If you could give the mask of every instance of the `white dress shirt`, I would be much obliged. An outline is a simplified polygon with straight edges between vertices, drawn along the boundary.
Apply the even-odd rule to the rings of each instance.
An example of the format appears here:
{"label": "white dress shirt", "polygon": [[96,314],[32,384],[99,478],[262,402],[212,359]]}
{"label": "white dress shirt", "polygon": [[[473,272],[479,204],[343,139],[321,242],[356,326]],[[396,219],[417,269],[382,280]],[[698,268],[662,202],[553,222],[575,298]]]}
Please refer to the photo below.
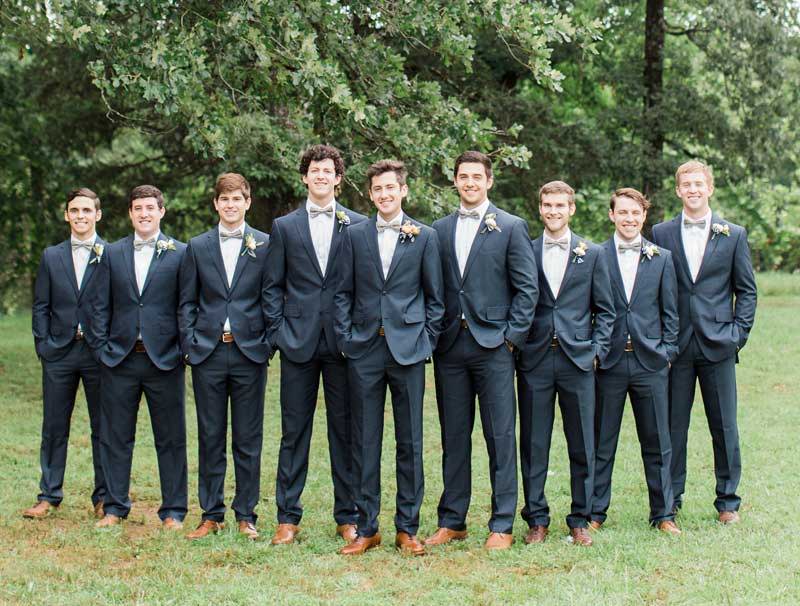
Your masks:
{"label": "white dress shirt", "polygon": [[[151,237],[155,240],[152,246],[144,246],[138,250],[134,247],[134,260],[135,274],[138,290],[141,295],[143,288],[150,266],[155,254],[155,243],[160,235],[160,231]],[[134,243],[144,241],[136,232],[134,235]]]}
{"label": "white dress shirt", "polygon": [[[221,235],[241,230],[242,234],[244,235],[246,223],[242,221],[242,224],[232,230],[227,230],[220,225],[219,227],[220,239],[220,245],[228,286],[231,286],[238,260],[241,253],[243,243],[243,239],[235,239],[233,238],[222,241]],[[229,318],[226,317],[223,330],[230,333],[231,329]]]}
{"label": "white dress shirt", "polygon": [[[307,198],[306,209],[309,214],[309,225],[311,237],[315,252],[323,277],[325,275],[331,243],[333,235],[336,207],[336,201],[334,200],[324,207],[320,207]],[[312,218],[310,212],[311,208],[318,208],[325,209],[332,208],[333,212],[331,215],[323,214],[318,214]]]}
{"label": "white dress shirt", "polygon": [[564,277],[571,252],[571,232],[568,228],[566,233],[555,240],[566,241],[566,248],[562,248],[558,246],[545,246],[545,241],[552,239],[545,234],[544,237],[542,253],[542,268],[554,297],[557,297]]}
{"label": "white dress shirt", "polygon": [[[91,251],[84,248],[80,248],[76,250],[72,250],[72,258],[78,289],[80,290],[82,283],[88,264],[91,253]],[[89,242],[93,247],[97,237],[95,232],[89,239],[83,241],[71,235],[71,243],[80,243]],[[77,327],[78,331],[82,331],[82,327],[79,322]]]}
{"label": "white dress shirt", "polygon": [[[455,246],[460,274],[463,277],[466,265],[472,245],[490,202],[487,198],[486,200],[473,210],[477,211],[479,216],[476,218],[458,216],[455,237]],[[462,204],[461,209],[467,211]]]}
{"label": "white dress shirt", "polygon": [[694,219],[689,219],[682,211],[681,222],[681,234],[683,246],[693,282],[696,280],[704,254],[709,237],[711,226],[712,212],[709,210],[706,216],[696,220],[705,220],[705,228],[687,227],[682,222],[687,219],[694,221]]}
{"label": "white dress shirt", "polygon": [[640,236],[630,244],[637,244],[637,248],[632,250],[628,249],[624,251],[620,251],[618,247],[621,244],[629,244],[629,243],[620,238],[616,232],[614,235],[614,241],[617,258],[627,301],[630,302],[638,268],[641,261],[641,248],[642,242]]}
{"label": "white dress shirt", "polygon": [[[399,238],[399,232],[392,229],[385,229],[382,231],[378,231],[378,242],[384,280],[387,276]],[[389,221],[382,219],[380,215],[377,216],[376,227],[380,225],[402,225],[403,215],[401,211],[398,215]]]}

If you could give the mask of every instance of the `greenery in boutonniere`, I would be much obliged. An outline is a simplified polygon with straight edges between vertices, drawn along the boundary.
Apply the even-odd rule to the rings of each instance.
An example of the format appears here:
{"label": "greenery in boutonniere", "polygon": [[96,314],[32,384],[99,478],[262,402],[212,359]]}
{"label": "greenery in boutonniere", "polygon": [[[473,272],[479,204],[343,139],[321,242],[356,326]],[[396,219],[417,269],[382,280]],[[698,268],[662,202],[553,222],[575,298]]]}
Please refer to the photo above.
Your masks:
{"label": "greenery in boutonniere", "polygon": [[256,249],[261,246],[266,242],[262,241],[256,241],[256,240],[252,233],[248,233],[244,239],[244,249],[240,256],[247,254],[255,259],[256,255]]}

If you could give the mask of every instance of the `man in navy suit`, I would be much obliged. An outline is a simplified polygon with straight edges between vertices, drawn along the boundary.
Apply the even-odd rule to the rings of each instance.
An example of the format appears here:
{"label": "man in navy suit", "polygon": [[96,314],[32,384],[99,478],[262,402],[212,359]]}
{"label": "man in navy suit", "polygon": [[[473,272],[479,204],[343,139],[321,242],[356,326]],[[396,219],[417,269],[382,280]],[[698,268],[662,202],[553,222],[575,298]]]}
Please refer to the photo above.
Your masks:
{"label": "man in navy suit", "polygon": [[191,239],[185,252],[180,271],[179,328],[184,359],[191,367],[197,415],[199,448],[199,501],[203,511],[201,524],[187,538],[200,539],[223,528],[226,509],[224,501],[224,484],[226,472],[226,444],[229,400],[236,490],[232,504],[240,533],[254,540],[258,537],[255,508],[259,499],[264,402],[270,346],[267,339],[265,299],[262,294],[266,284],[265,260],[269,237],[245,223],[245,215],[251,204],[250,185],[244,177],[234,172],[218,176],[215,187],[214,205],[220,220],[217,227]]}
{"label": "man in navy suit", "polygon": [[589,547],[593,543],[587,531],[593,485],[594,457],[595,366],[608,355],[614,316],[614,304],[604,250],[569,230],[569,221],[576,211],[573,188],[561,181],[551,181],[539,190],[539,212],[544,224],[544,233],[532,243],[539,274],[540,294],[532,327],[517,362],[517,371],[520,417],[520,453],[525,503],[521,515],[530,527],[525,539],[527,544],[544,542],[549,530],[550,512],[545,495],[556,395],[560,406],[570,463],[571,510],[566,519],[572,543]]}
{"label": "man in navy suit", "polygon": [[44,250],[35,283],[32,324],[36,352],[42,364],[43,382],[43,416],[40,454],[41,478],[37,504],[23,512],[24,518],[44,518],[61,503],[71,417],[79,383],[83,382],[89,412],[94,473],[94,489],[92,495],[95,516],[101,517],[106,488],[101,466],[99,445],[100,425],[100,369],[84,339],[91,320],[90,305],[94,287],[93,278],[99,264],[103,263],[104,241],[96,234],[95,227],[102,215],[99,197],[91,189],[83,188],[68,193],[64,218],[70,226],[70,239]]}
{"label": "man in navy suit", "polygon": [[514,373],[514,351],[523,345],[532,321],[538,294],[536,270],[525,221],[501,210],[489,201],[487,194],[493,183],[491,159],[482,152],[468,151],[460,155],[455,164],[454,181],[461,202],[459,210],[433,223],[439,239],[443,270],[445,309],[443,329],[435,354],[435,377],[443,450],[443,474],[444,488],[438,507],[438,530],[426,540],[426,545],[440,545],[467,537],[466,518],[471,497],[471,436],[475,415],[475,397],[478,397],[484,437],[488,449],[492,495],[492,512],[489,524],[490,534],[484,546],[488,549],[508,549],[513,541],[512,531],[517,499]]}
{"label": "man in navy suit", "polygon": [[101,456],[107,487],[104,503],[105,516],[95,526],[101,528],[117,525],[128,516],[131,506],[129,490],[138,411],[142,394],[146,395],[158,461],[162,501],[158,513],[165,529],[180,529],[187,510],[187,476],[184,369],[180,347],[178,329],[179,270],[186,245],[164,235],[159,228],[165,211],[162,191],[151,185],[140,185],[129,193],[129,214],[135,233],[108,246],[107,261],[98,268],[97,284],[93,307],[93,320],[87,338],[101,364],[102,409]]}
{"label": "man in navy suit", "polygon": [[699,381],[713,446],[717,496],[714,503],[720,522],[725,524],[738,522],[741,500],[736,491],[742,474],[737,419],[737,401],[735,367],[739,352],[745,345],[755,318],[757,291],[745,229],[723,219],[710,209],[709,201],[714,191],[713,177],[710,168],[701,162],[691,161],[680,166],[676,173],[676,193],[683,203],[683,211],[673,219],[654,226],[653,241],[672,252],[678,283],[678,305],[680,324],[678,344],[679,354],[670,371],[670,425],[672,448],[672,481],[676,511],[681,507],[685,488],[688,429],[696,385]]}
{"label": "man in navy suit", "polygon": [[326,145],[313,145],[301,157],[299,171],[308,190],[308,199],[297,210],[274,221],[267,258],[267,286],[265,291],[268,321],[267,329],[271,347],[281,351],[281,381],[280,392],[282,431],[276,482],[277,527],[272,544],[291,544],[299,531],[303,510],[301,499],[308,471],[309,449],[320,380],[322,376],[327,418],[327,432],[334,493],[334,518],[337,524],[336,533],[348,542],[355,540],[357,512],[353,496],[350,402],[346,363],[337,349],[333,323],[333,299],[340,276],[340,250],[349,226],[363,221],[365,217],[346,208],[335,200],[335,191],[344,174],[344,162],[338,148]]}
{"label": "man in navy suit", "polygon": [[352,398],[355,493],[358,512],[358,539],[339,550],[343,555],[359,555],[382,542],[377,522],[380,509],[380,476],[385,397],[387,384],[391,393],[395,425],[397,490],[395,523],[396,531],[395,545],[401,552],[416,556],[424,555],[424,547],[417,534],[424,489],[422,442],[423,400],[425,385],[425,361],[431,358],[436,345],[444,312],[441,267],[437,236],[434,230],[415,221],[403,212],[402,201],[408,192],[406,168],[401,161],[383,160],[372,164],[367,171],[368,194],[378,210],[377,216],[348,229],[342,252],[342,278],[336,294],[336,332],[339,348],[347,358]]}
{"label": "man in navy suit", "polygon": [[615,225],[615,234],[603,244],[610,271],[616,314],[609,353],[597,371],[595,426],[596,453],[594,486],[590,526],[598,530],[606,519],[611,497],[611,480],[626,396],[630,396],[644,467],[650,505],[650,524],[667,533],[680,535],[672,511],[673,496],[670,474],[671,451],[668,414],[668,366],[677,356],[678,317],[677,302],[677,285],[671,253],[644,239],[641,234],[650,203],[642,194],[631,187],[616,190],[610,200],[609,218]]}

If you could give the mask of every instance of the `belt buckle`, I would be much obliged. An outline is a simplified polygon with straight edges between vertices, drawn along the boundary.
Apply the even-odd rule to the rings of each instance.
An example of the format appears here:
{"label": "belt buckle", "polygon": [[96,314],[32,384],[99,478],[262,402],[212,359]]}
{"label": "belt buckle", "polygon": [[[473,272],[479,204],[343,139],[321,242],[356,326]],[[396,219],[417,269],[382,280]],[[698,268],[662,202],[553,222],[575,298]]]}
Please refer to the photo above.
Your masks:
{"label": "belt buckle", "polygon": [[634,351],[632,342],[629,337],[626,343],[624,351],[627,352],[632,352]]}
{"label": "belt buckle", "polygon": [[558,347],[559,343],[557,336],[553,336],[550,345],[552,349],[556,349]]}
{"label": "belt buckle", "polygon": [[232,332],[223,332],[220,338],[220,341],[224,343],[229,343],[234,342],[234,337]]}
{"label": "belt buckle", "polygon": [[74,340],[79,341],[83,340],[84,338],[84,333],[82,330],[78,329],[75,334]]}
{"label": "belt buckle", "polygon": [[383,325],[382,324],[379,328],[378,333],[379,336],[385,336],[385,330]]}
{"label": "belt buckle", "polygon": [[465,318],[461,318],[463,319],[460,319],[460,328],[464,329],[468,328],[468,324],[466,319]]}
{"label": "belt buckle", "polygon": [[139,339],[135,343],[134,347],[134,351],[138,353],[145,353],[146,351],[143,341]]}

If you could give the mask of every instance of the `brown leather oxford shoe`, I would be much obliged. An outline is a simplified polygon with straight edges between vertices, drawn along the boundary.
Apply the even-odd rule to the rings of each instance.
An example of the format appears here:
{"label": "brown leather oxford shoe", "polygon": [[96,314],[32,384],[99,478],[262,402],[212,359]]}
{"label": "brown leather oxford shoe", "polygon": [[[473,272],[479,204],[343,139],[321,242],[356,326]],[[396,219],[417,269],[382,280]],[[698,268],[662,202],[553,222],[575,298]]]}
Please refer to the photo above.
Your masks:
{"label": "brown leather oxford shoe", "polygon": [[513,542],[513,535],[509,533],[505,533],[491,532],[488,537],[483,547],[488,550],[502,550],[510,548]]}
{"label": "brown leather oxford shoe", "polygon": [[598,531],[602,528],[603,522],[596,520],[591,520],[588,525],[589,530],[592,531]]}
{"label": "brown leather oxford shoe", "polygon": [[524,540],[527,545],[544,543],[550,529],[546,526],[538,525],[531,526]]}
{"label": "brown leather oxford shoe", "polygon": [[239,533],[245,535],[248,539],[252,540],[256,540],[258,538],[259,534],[254,523],[249,521],[241,520],[238,523],[238,529]]}
{"label": "brown leather oxford shoe", "polygon": [[677,526],[674,521],[670,520],[665,520],[657,523],[657,529],[662,532],[673,535],[678,535],[682,534],[681,530]]}
{"label": "brown leather oxford shoe", "polygon": [[398,532],[396,535],[395,544],[396,548],[403,554],[414,556],[421,556],[425,555],[425,548],[422,542],[415,535],[411,535],[405,532]]}
{"label": "brown leather oxford shoe", "polygon": [[93,514],[96,519],[102,519],[105,515],[103,501],[94,504],[93,509]]}
{"label": "brown leather oxford shoe", "polygon": [[362,555],[368,550],[381,544],[381,537],[380,533],[377,533],[370,537],[357,537],[355,541],[341,548],[338,552],[342,555]]}
{"label": "brown leather oxford shoe", "polygon": [[440,527],[433,535],[424,540],[424,544],[427,546],[437,546],[446,544],[452,541],[467,539],[467,530],[454,530],[444,527]]}
{"label": "brown leather oxford shoe", "polygon": [[57,509],[58,506],[43,500],[37,502],[37,504],[27,509],[22,512],[23,517],[30,519],[42,519],[48,516]]}
{"label": "brown leather oxford shoe", "polygon": [[737,511],[723,511],[719,513],[718,519],[720,523],[725,524],[734,524],[740,522],[740,517]]}
{"label": "brown leather oxford shoe", "polygon": [[336,530],[336,534],[346,541],[345,542],[349,544],[353,542],[357,539],[357,528],[355,524],[343,524],[341,525],[337,525]]}
{"label": "brown leather oxford shoe", "polygon": [[165,530],[181,530],[183,527],[183,523],[175,518],[167,517],[162,522],[162,528]]}
{"label": "brown leather oxford shoe", "polygon": [[210,534],[215,534],[224,528],[224,523],[206,519],[202,521],[195,530],[186,535],[186,538],[190,540],[196,540],[204,538]]}
{"label": "brown leather oxford shoe", "polygon": [[271,544],[276,545],[284,545],[294,543],[296,536],[300,531],[300,527],[296,525],[286,523],[282,523],[277,526],[274,536],[271,541]]}
{"label": "brown leather oxford shoe", "polygon": [[588,547],[593,545],[593,541],[586,528],[570,528],[570,539],[573,544]]}
{"label": "brown leather oxford shoe", "polygon": [[105,514],[104,517],[95,523],[95,528],[100,529],[108,528],[119,525],[123,519],[113,514]]}

